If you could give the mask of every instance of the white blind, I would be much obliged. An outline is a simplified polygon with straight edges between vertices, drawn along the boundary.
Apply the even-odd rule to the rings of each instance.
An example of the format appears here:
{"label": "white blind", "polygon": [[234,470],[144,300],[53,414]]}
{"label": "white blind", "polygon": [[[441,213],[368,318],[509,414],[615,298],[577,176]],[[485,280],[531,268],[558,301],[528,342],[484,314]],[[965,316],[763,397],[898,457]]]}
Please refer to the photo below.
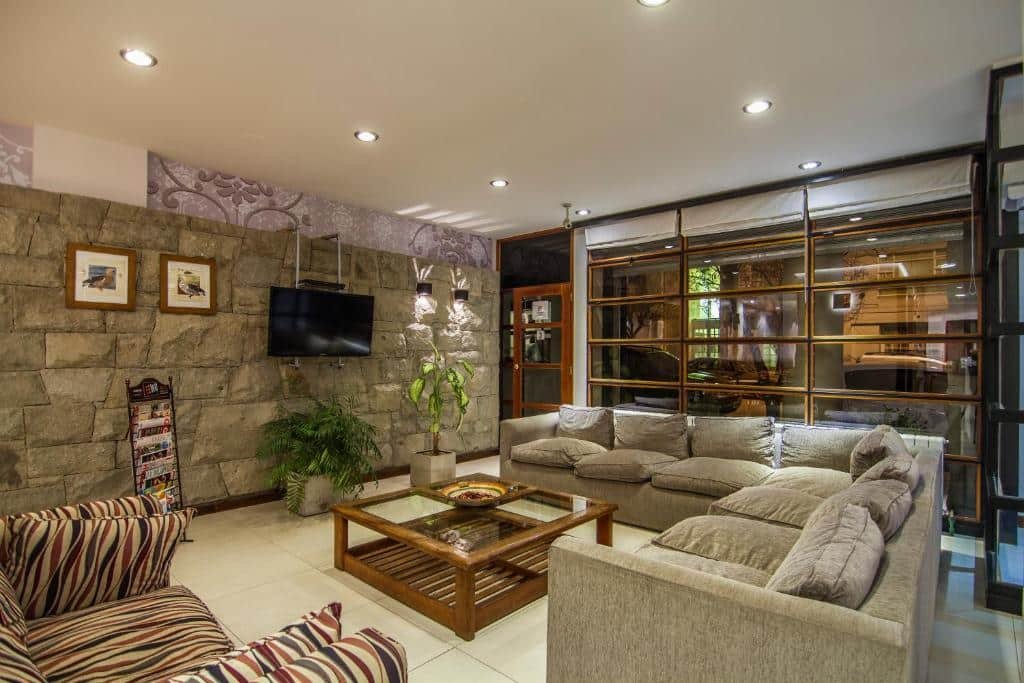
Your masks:
{"label": "white blind", "polygon": [[918,164],[854,177],[829,183],[813,184],[808,187],[808,208],[812,218],[851,213],[876,211],[896,207],[942,200],[970,194],[970,174],[971,160],[969,156],[965,156]]}
{"label": "white blind", "polygon": [[605,248],[619,246],[627,246],[647,242],[673,238],[678,234],[677,230],[676,211],[670,211],[637,218],[617,223],[588,227],[585,232],[587,249]]}
{"label": "white blind", "polygon": [[803,220],[803,194],[801,189],[759,194],[696,206],[685,209],[682,216],[682,234],[689,236],[734,231],[793,222]]}

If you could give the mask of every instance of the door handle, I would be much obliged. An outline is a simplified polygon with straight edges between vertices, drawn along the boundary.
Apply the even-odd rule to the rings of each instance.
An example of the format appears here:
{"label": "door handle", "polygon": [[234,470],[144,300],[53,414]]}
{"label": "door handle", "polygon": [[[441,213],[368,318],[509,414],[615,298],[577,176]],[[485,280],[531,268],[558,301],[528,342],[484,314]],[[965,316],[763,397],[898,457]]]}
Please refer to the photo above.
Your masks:
{"label": "door handle", "polygon": [[518,363],[515,363],[514,366],[514,370],[518,371],[520,368],[520,367]]}

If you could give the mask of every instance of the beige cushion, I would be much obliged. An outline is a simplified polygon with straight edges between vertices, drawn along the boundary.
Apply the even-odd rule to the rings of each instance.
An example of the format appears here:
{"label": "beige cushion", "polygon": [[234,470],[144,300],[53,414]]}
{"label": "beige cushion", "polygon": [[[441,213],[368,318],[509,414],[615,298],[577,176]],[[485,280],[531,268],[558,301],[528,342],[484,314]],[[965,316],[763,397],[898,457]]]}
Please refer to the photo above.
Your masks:
{"label": "beige cushion", "polygon": [[810,516],[823,502],[823,498],[795,490],[774,487],[753,486],[742,489],[711,504],[707,514],[742,517],[798,528],[803,528]]}
{"label": "beige cushion", "polygon": [[688,457],[687,424],[685,414],[673,414],[663,415],[623,412],[617,412],[614,416],[614,437],[616,449],[634,449],[659,452],[681,459]]}
{"label": "beige cushion", "polygon": [[849,468],[850,473],[853,479],[857,479],[873,466],[885,458],[911,454],[902,438],[896,430],[888,425],[879,425],[869,432],[856,444],[851,453]]}
{"label": "beige cushion", "polygon": [[766,588],[791,595],[829,602],[854,609],[860,606],[870,591],[884,552],[884,538],[865,507],[846,505],[839,508],[829,507],[829,514],[823,514],[807,526],[786,558],[774,573]]}
{"label": "beige cushion", "polygon": [[770,574],[757,569],[740,564],[709,559],[700,556],[647,543],[635,551],[636,555],[649,559],[701,571],[744,583],[764,588],[770,578]]}
{"label": "beige cushion", "polygon": [[774,471],[761,485],[800,491],[812,495],[826,498],[848,487],[853,483],[849,472],[810,467],[789,467]]}
{"label": "beige cushion", "polygon": [[715,417],[699,417],[694,419],[694,424],[690,432],[690,455],[696,457],[711,457],[725,459],[746,460],[771,465],[773,460],[773,431],[771,418],[749,417],[737,418]]}
{"label": "beige cushion", "polygon": [[763,464],[750,461],[700,457],[677,461],[657,468],[652,477],[652,485],[658,488],[685,491],[715,497],[726,496],[746,486],[753,486],[765,479],[772,472],[771,468]]}
{"label": "beige cushion", "polygon": [[577,476],[588,478],[627,482],[642,482],[649,481],[656,466],[677,461],[671,456],[658,452],[630,449],[617,449],[598,454],[586,456],[577,461],[574,468]]}
{"label": "beige cushion", "polygon": [[589,441],[600,445],[607,449],[613,446],[613,412],[610,408],[590,407],[581,407],[564,405],[559,408],[559,419],[556,436]]}
{"label": "beige cushion", "polygon": [[858,478],[857,482],[877,481],[883,479],[889,479],[901,481],[906,484],[912,493],[916,488],[922,476],[914,455],[901,454],[896,456],[885,458],[871,467]]}
{"label": "beige cushion", "polygon": [[786,425],[782,431],[781,446],[781,467],[798,466],[825,468],[843,471],[849,471],[850,458],[853,449],[868,432],[861,430],[814,427],[799,425]]}
{"label": "beige cushion", "polygon": [[606,452],[605,448],[593,442],[570,438],[559,437],[536,440],[514,446],[511,450],[511,459],[519,462],[553,467],[572,468],[578,460],[586,456]]}
{"label": "beige cushion", "polygon": [[858,505],[866,508],[887,541],[900,529],[909,513],[913,504],[911,492],[906,483],[892,479],[876,481],[859,481],[847,489],[828,498],[807,520],[807,525],[813,525],[818,518],[833,513],[829,508],[838,508],[847,505]]}
{"label": "beige cushion", "polygon": [[777,569],[800,536],[800,532],[796,529],[735,517],[713,516],[698,516],[683,520],[650,541],[659,546],[698,555],[708,559],[739,564],[772,574]]}

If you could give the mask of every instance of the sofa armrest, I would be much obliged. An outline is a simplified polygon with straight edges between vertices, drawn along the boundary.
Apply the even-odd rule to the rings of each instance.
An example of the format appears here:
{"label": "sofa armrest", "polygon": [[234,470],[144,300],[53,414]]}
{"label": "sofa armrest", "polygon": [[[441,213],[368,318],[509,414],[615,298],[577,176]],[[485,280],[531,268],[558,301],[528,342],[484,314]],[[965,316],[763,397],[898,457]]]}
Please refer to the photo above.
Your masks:
{"label": "sofa armrest", "polygon": [[903,625],[827,603],[795,597],[563,536],[552,545],[549,555],[549,583],[547,679],[553,681],[630,680],[659,681],[698,680],[735,681],[849,680],[902,681],[908,676],[906,635]]}
{"label": "sofa armrest", "polygon": [[500,422],[499,429],[499,450],[501,458],[509,458],[513,446],[544,438],[550,438],[556,435],[558,423],[559,413],[554,412],[544,414],[520,418],[507,419]]}

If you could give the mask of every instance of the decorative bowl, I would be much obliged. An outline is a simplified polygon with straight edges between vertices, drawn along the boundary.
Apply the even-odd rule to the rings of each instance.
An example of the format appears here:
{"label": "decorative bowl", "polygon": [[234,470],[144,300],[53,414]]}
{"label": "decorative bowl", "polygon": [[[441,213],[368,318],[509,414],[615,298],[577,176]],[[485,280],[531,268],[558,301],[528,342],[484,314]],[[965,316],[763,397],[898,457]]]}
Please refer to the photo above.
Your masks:
{"label": "decorative bowl", "polygon": [[465,480],[449,484],[438,491],[456,505],[471,507],[480,507],[494,505],[500,502],[503,497],[509,492],[510,487],[502,482],[477,480]]}

